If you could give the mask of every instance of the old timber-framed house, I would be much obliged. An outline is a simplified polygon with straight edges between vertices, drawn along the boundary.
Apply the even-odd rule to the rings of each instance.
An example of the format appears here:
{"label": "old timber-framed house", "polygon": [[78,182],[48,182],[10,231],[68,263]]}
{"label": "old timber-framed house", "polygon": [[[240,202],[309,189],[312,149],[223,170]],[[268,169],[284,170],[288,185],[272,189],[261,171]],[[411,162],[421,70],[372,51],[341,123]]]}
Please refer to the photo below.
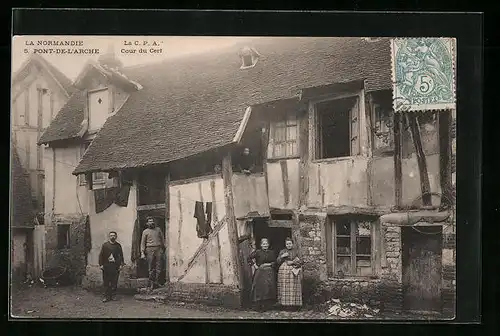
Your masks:
{"label": "old timber-framed house", "polygon": [[[109,230],[117,230],[129,266],[121,282],[125,286],[137,286],[145,273],[138,258],[137,240],[147,215],[155,216],[164,230],[168,244],[165,266],[166,289],[171,299],[196,300],[240,305],[246,303],[250,273],[243,259],[261,236],[269,236],[273,248],[280,249],[286,236],[292,236],[299,246],[305,261],[304,295],[363,297],[383,302],[385,306],[430,311],[441,311],[453,303],[453,272],[444,272],[445,268],[454,270],[454,231],[447,208],[442,206],[441,190],[448,190],[451,179],[449,134],[451,114],[423,113],[400,120],[401,128],[395,127],[391,93],[390,44],[388,39],[336,38],[258,38],[239,45],[149,65],[111,70],[103,85],[109,87],[121,78],[136,84],[130,86],[125,103],[108,117],[72,172],[74,181],[86,175],[81,197],[86,199],[85,213],[89,215],[91,244],[84,280],[86,286],[98,285],[100,281],[96,255]],[[93,115],[92,79],[101,75],[89,71],[81,73],[82,107],[67,111],[68,115],[79,115],[75,128]],[[250,148],[255,168],[250,175],[241,173],[238,167],[242,148]],[[84,132],[74,138],[79,145],[72,147],[66,138],[60,146],[77,148],[86,136]],[[427,175],[422,186],[420,175],[423,162]],[[68,123],[48,130],[56,133]],[[200,234],[200,224],[211,227]],[[207,215],[199,217],[199,205]]]}
{"label": "old timber-framed house", "polygon": [[[45,187],[44,147],[36,143],[41,135],[74,91],[71,80],[49,62],[40,55],[32,54],[12,76],[11,109],[11,148],[13,179],[11,183],[13,200],[11,222],[11,235],[13,251],[13,273],[18,274],[17,279],[29,276],[40,276],[43,270],[45,261],[44,248],[44,234],[43,219]],[[31,216],[20,221],[20,211]]]}

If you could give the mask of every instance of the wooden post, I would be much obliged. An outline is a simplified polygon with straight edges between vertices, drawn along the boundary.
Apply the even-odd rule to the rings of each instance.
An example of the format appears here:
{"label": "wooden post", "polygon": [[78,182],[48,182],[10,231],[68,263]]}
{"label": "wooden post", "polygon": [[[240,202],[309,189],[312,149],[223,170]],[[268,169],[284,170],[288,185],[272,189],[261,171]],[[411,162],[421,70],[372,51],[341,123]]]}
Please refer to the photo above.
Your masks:
{"label": "wooden post", "polygon": [[438,133],[439,139],[440,170],[440,176],[441,192],[443,196],[441,202],[442,202],[441,206],[451,206],[452,199],[451,192],[451,141],[450,137],[451,117],[451,111],[447,110],[439,113],[438,115],[439,129]]}
{"label": "wooden post", "polygon": [[164,231],[165,241],[165,277],[166,283],[170,283],[169,268],[170,263],[169,260],[169,247],[170,243],[169,238],[169,233],[170,211],[170,198],[169,189],[170,179],[170,175],[168,172],[165,177],[165,233]]}
{"label": "wooden post", "polygon": [[[212,222],[214,223],[218,223],[219,221],[217,211],[217,203],[215,186],[215,182],[213,179],[210,183],[211,188],[212,202]],[[221,247],[219,234],[218,232],[216,238],[217,252],[219,267],[220,282],[222,285],[223,281],[223,271],[222,266]]]}
{"label": "wooden post", "polygon": [[395,182],[395,205],[397,209],[401,208],[402,202],[402,127],[401,112],[395,112],[394,117],[394,160]]}
{"label": "wooden post", "polygon": [[234,274],[241,292],[243,288],[242,278],[240,275],[240,263],[238,249],[238,236],[237,225],[234,210],[232,182],[232,169],[231,154],[229,153],[223,158],[222,167],[224,190],[225,206],[231,252]]}
{"label": "wooden post", "polygon": [[299,127],[298,138],[299,143],[298,147],[300,159],[299,168],[299,208],[306,205],[307,203],[309,184],[308,186],[309,156],[309,118],[307,106],[302,106],[300,107],[306,111],[300,111]]}
{"label": "wooden post", "polygon": [[413,113],[409,113],[407,117],[412,137],[416,152],[419,171],[423,206],[432,206],[430,184],[428,175],[427,166],[425,155],[423,148],[421,139],[419,126],[417,120],[417,115]]}

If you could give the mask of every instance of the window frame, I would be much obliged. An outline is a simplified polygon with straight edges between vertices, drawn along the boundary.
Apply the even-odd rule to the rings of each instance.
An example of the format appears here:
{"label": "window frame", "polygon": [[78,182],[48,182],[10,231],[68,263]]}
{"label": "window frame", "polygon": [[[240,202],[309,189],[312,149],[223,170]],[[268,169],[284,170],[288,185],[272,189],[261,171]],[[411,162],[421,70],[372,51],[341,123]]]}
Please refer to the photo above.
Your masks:
{"label": "window frame", "polygon": [[[339,161],[349,159],[355,157],[363,156],[362,149],[362,136],[363,128],[361,124],[361,116],[365,113],[364,90],[354,91],[339,92],[321,96],[311,99],[309,103],[309,121],[311,125],[313,125],[309,140],[312,145],[310,147],[311,153],[311,162],[318,162]],[[317,107],[319,104],[338,100],[347,99],[349,98],[356,98],[357,110],[356,123],[357,121],[357,141],[358,143],[357,154],[352,154],[352,126],[349,130],[350,146],[350,156],[343,156],[327,158],[321,158],[320,142],[321,140],[321,133],[319,121],[319,112]],[[351,113],[350,114],[350,120],[352,125],[353,119]]]}
{"label": "window frame", "polygon": [[[329,256],[328,266],[328,272],[330,277],[339,278],[339,269],[337,259],[339,255],[337,252],[337,238],[344,237],[337,234],[337,223],[344,221],[349,221],[350,235],[349,234],[350,241],[350,253],[345,255],[350,257],[351,265],[351,273],[342,275],[343,278],[359,278],[363,279],[370,278],[377,278],[380,271],[381,250],[377,247],[380,243],[380,228],[379,221],[372,218],[346,218],[343,216],[333,216],[329,219],[328,224],[327,237],[329,249],[327,252]],[[356,261],[358,256],[368,256],[364,254],[357,254],[356,245],[358,235],[354,235],[357,227],[360,223],[368,223],[370,227],[370,266],[371,270],[369,274],[362,275],[357,273],[357,266]]]}
{"label": "window frame", "polygon": [[[71,224],[69,223],[58,223],[57,226],[57,249],[60,250],[66,250],[71,248]],[[67,228],[67,230],[65,234],[66,244],[63,245],[60,240],[62,234],[60,232],[60,228],[61,228],[63,227]]]}
{"label": "window frame", "polygon": [[[92,184],[93,186],[98,185],[105,185],[108,178],[108,173],[104,172],[93,172],[92,175]],[[102,178],[96,178],[97,174],[103,174],[104,177]]]}
{"label": "window frame", "polygon": [[[283,114],[281,118],[274,120],[270,121],[270,128],[271,132],[268,146],[269,146],[267,153],[267,159],[270,160],[291,159],[299,157],[299,148],[300,144],[299,137],[299,128],[300,120],[296,111],[288,111]],[[285,143],[285,155],[275,155],[277,146],[281,146]],[[288,130],[295,128],[295,139],[292,140],[288,139]],[[295,142],[295,153],[289,154],[287,151],[288,145]],[[277,141],[276,135],[278,130],[280,130],[283,132],[285,140]],[[283,124],[284,126],[277,127],[278,124]],[[294,123],[290,123],[293,119]]]}

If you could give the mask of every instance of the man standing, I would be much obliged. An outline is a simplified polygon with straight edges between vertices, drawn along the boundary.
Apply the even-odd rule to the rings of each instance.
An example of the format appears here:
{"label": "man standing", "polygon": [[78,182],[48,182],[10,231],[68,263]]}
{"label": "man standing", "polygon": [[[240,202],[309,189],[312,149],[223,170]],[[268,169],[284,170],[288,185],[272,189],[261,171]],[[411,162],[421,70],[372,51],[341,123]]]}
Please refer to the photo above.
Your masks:
{"label": "man standing", "polygon": [[120,271],[124,265],[123,251],[121,245],[116,241],[117,237],[117,233],[114,230],[109,233],[109,240],[103,244],[99,256],[99,263],[100,267],[103,272],[103,280],[105,292],[105,297],[102,302],[107,302],[113,299],[116,291]]}
{"label": "man standing", "polygon": [[164,236],[162,230],[157,226],[153,217],[147,216],[147,228],[142,232],[141,247],[141,258],[147,258],[148,269],[149,273],[149,285],[150,289],[158,288],[160,275],[162,268],[162,264],[165,246]]}

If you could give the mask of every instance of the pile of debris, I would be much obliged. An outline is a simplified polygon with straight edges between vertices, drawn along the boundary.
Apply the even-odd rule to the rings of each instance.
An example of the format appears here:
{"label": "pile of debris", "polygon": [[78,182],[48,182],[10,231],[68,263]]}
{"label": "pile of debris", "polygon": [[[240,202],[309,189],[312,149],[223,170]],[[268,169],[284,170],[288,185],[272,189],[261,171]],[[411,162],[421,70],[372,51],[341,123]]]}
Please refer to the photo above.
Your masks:
{"label": "pile of debris", "polygon": [[376,316],[380,311],[380,309],[376,309],[369,307],[365,304],[360,304],[348,302],[342,302],[338,299],[331,299],[325,304],[328,308],[328,316],[335,316],[343,318],[372,318]]}

